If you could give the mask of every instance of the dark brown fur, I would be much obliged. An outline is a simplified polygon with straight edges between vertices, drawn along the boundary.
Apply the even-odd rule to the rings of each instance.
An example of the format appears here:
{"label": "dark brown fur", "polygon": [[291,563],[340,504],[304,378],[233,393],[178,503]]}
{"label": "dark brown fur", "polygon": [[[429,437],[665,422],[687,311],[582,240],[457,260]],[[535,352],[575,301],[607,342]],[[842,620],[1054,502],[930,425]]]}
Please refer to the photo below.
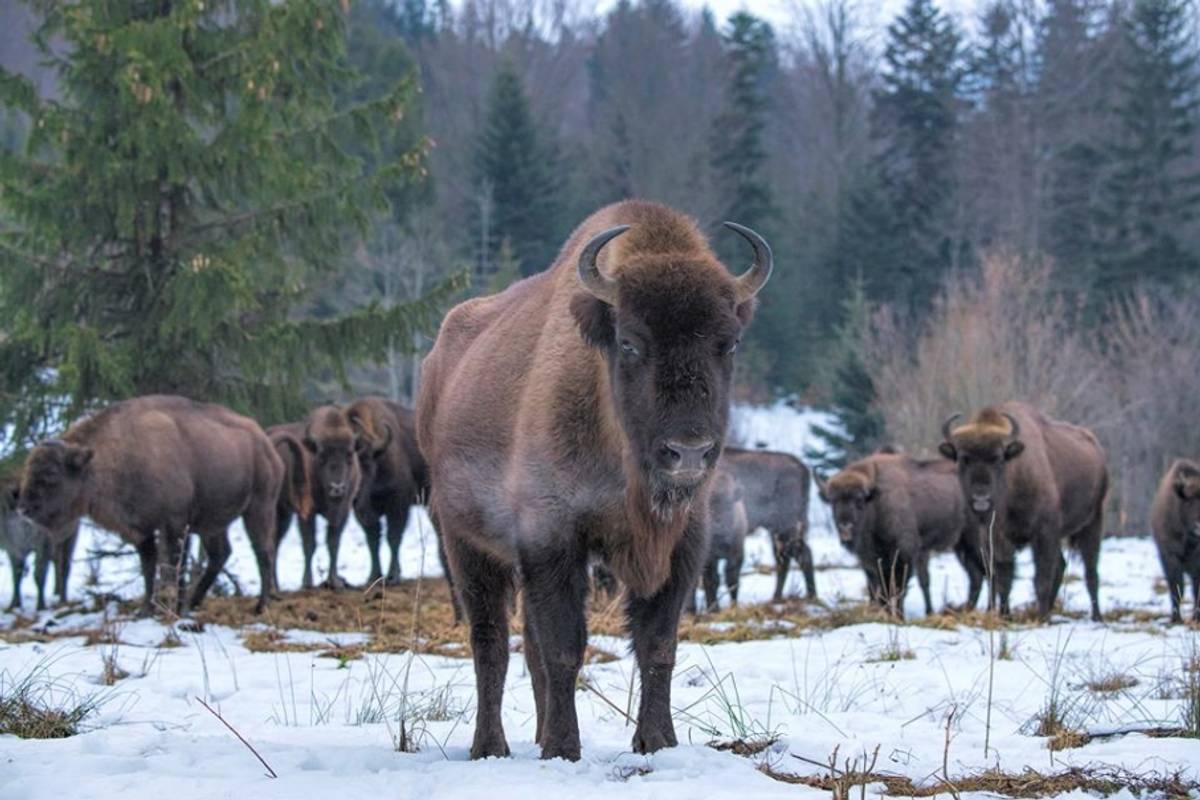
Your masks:
{"label": "dark brown fur", "polygon": [[[993,600],[998,594],[1001,612],[1008,615],[1016,550],[1026,546],[1033,546],[1038,614],[1043,618],[1049,617],[1067,566],[1061,550],[1064,541],[1079,552],[1084,563],[1086,583],[1091,600],[1093,620],[1100,620],[1098,564],[1103,524],[1103,506],[1109,483],[1105,455],[1095,435],[1085,428],[1051,419],[1026,404],[1011,402],[981,410],[968,423],[954,428],[940,449],[945,457],[957,461],[960,481],[968,507],[982,524],[984,560],[996,566],[991,589]],[[1014,439],[1007,413],[1019,424],[1019,436]],[[994,534],[989,537],[988,526],[994,513]]]}
{"label": "dark brown fur", "polygon": [[[574,694],[587,636],[584,612],[589,556],[598,554],[627,588],[627,615],[643,691],[632,747],[639,753],[676,745],[669,700],[679,617],[687,592],[695,587],[707,537],[707,485],[727,421],[733,347],[754,306],[752,297],[739,305],[736,281],[716,259],[693,222],[664,206],[630,201],[599,210],[574,232],[553,267],[496,295],[463,302],[448,314],[424,367],[418,410],[418,435],[432,471],[432,508],[471,627],[479,701],[472,757],[508,754],[499,712],[508,659],[508,612],[511,589],[519,581],[524,594],[525,648],[537,709],[537,738],[544,757],[580,757]],[[598,234],[621,223],[633,226],[601,251],[597,266],[620,286],[613,305],[585,289],[576,269],[585,246]],[[687,436],[705,466],[688,471],[688,481],[672,479],[661,442]]]}
{"label": "dark brown fur", "polygon": [[982,586],[984,567],[973,520],[968,517],[953,464],[940,460],[919,460],[904,455],[876,454],[852,463],[825,483],[818,481],[821,498],[831,505],[840,540],[857,555],[867,577],[870,597],[900,617],[909,579],[916,572],[927,615],[933,613],[927,560],[932,552],[954,551],[969,577],[968,608],[975,608]]}
{"label": "dark brown fur", "polygon": [[75,423],[60,438],[38,444],[27,460],[20,502],[21,511],[48,529],[59,529],[85,515],[138,548],[146,591],[141,613],[152,614],[157,562],[156,530],[160,534],[177,582],[177,605],[181,606],[184,592],[181,546],[189,530],[200,534],[207,556],[207,568],[190,601],[193,607],[200,603],[231,553],[226,529],[235,518],[242,517],[256,556],[262,586],[258,608],[265,608],[273,588],[273,519],[284,470],[273,445],[256,422],[217,405],[199,403],[182,397],[157,395],[124,400]]}
{"label": "dark brown fur", "polygon": [[1191,578],[1193,593],[1193,622],[1200,622],[1200,464],[1192,460],[1178,459],[1167,470],[1159,484],[1151,509],[1151,526],[1170,594],[1173,622],[1182,622],[1181,605],[1185,590],[1185,577]]}
{"label": "dark brown fur", "polygon": [[738,482],[743,491],[750,532],[762,527],[770,533],[776,564],[775,602],[782,601],[790,563],[796,561],[804,575],[807,598],[816,599],[817,593],[812,553],[806,541],[811,474],[807,466],[790,454],[761,450],[750,450],[728,447],[722,452],[721,463]]}
{"label": "dark brown fur", "polygon": [[[358,453],[365,446],[343,408],[335,405],[326,405],[313,410],[304,421],[271,427],[268,432],[283,458],[286,473],[285,484],[290,490],[281,493],[276,516],[276,549],[290,527],[293,515],[298,516],[305,562],[302,584],[305,589],[313,587],[312,560],[316,547],[316,514],[326,519],[326,542],[331,567],[325,585],[336,590],[345,586],[338,573],[338,557],[341,536],[360,488],[362,476]],[[306,514],[301,507],[307,497],[309,506]]]}

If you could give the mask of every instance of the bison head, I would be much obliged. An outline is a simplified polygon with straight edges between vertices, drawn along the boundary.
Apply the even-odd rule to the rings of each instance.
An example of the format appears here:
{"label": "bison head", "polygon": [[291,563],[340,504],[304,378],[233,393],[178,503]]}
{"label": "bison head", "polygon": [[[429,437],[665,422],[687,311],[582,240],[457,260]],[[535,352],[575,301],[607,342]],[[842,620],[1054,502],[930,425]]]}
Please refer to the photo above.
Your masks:
{"label": "bison head", "polygon": [[1183,528],[1191,538],[1200,539],[1200,472],[1195,465],[1185,462],[1177,462],[1174,471],[1173,490],[1179,501],[1179,512]]}
{"label": "bison head", "polygon": [[818,473],[816,479],[820,498],[830,506],[839,538],[844,547],[852,549],[864,528],[864,522],[873,509],[878,492],[873,465],[853,465],[825,482]]}
{"label": "bison head", "polygon": [[357,450],[365,445],[340,408],[328,405],[312,413],[306,426],[303,441],[305,447],[312,454],[315,479],[327,498],[338,501],[354,490],[358,475]]}
{"label": "bison head", "polygon": [[654,510],[664,515],[689,504],[717,461],[726,431],[735,352],[753,312],[756,295],[770,275],[773,262],[770,247],[757,233],[734,223],[724,223],[752,244],[754,264],[736,279],[707,252],[684,255],[639,252],[637,244],[615,258],[619,263],[612,278],[601,273],[596,258],[606,243],[628,230],[630,226],[615,227],[594,237],[583,249],[578,264],[579,279],[585,291],[575,296],[570,306],[584,341],[603,352],[608,369],[611,400],[634,463],[646,480]]}
{"label": "bison head", "polygon": [[93,454],[91,449],[54,439],[43,442],[33,449],[26,462],[24,478],[19,490],[18,512],[43,527],[51,530],[66,525],[84,515],[86,481]]}
{"label": "bison head", "polygon": [[[358,461],[361,474],[361,487],[371,487],[382,467],[381,462],[385,457],[394,437],[393,426],[385,420],[377,419],[376,408],[372,404],[356,403],[347,414],[355,431]],[[369,503],[369,490],[365,489],[359,496],[359,503]]]}
{"label": "bison head", "polygon": [[951,426],[960,415],[954,414],[943,423],[943,441],[938,448],[943,457],[957,462],[959,480],[969,507],[983,521],[995,510],[1004,508],[1007,497],[1007,463],[1024,452],[1024,445],[1021,441],[1019,423],[1011,414],[986,409],[971,423],[952,430]]}

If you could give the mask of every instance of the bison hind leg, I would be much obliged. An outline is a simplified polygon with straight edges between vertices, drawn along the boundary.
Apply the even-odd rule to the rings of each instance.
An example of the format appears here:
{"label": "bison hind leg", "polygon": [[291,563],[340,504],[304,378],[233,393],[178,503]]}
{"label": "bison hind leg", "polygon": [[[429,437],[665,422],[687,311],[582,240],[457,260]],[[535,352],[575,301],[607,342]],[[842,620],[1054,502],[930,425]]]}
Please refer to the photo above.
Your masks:
{"label": "bison hind leg", "polygon": [[199,532],[204,549],[206,560],[205,570],[194,590],[193,595],[190,600],[190,608],[195,609],[199,607],[210,589],[224,567],[231,553],[231,547],[226,528],[218,528]]}
{"label": "bison hind leg", "polygon": [[1074,544],[1083,561],[1085,582],[1091,605],[1091,620],[1098,622],[1102,620],[1102,616],[1099,601],[1099,582],[1098,567],[1103,530],[1103,513],[1100,509],[1093,520],[1075,537]]}

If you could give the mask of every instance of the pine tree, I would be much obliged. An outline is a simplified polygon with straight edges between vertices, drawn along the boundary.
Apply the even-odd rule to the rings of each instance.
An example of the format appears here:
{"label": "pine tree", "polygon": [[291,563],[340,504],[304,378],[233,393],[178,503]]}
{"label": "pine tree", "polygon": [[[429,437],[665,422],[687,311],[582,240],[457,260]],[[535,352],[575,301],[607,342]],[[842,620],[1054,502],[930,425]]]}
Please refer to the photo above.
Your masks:
{"label": "pine tree", "polygon": [[1119,123],[1118,136],[1110,151],[1111,173],[1100,214],[1109,238],[1100,254],[1098,288],[1108,296],[1125,294],[1141,279],[1174,282],[1200,273],[1200,256],[1186,245],[1183,236],[1200,213],[1200,173],[1193,160],[1200,107],[1200,76],[1191,3],[1186,0],[1136,0],[1124,24],[1124,76],[1116,112]]}
{"label": "pine tree", "polygon": [[480,265],[489,274],[502,240],[507,238],[522,273],[527,275],[543,270],[551,264],[560,244],[560,185],[555,174],[555,148],[540,132],[514,64],[505,59],[498,69],[489,95],[485,122],[476,151],[475,181],[489,208],[488,219],[476,218],[476,240],[481,242]]}
{"label": "pine tree", "polygon": [[309,300],[309,287],[338,262],[352,227],[364,228],[371,211],[386,206],[385,189],[420,175],[420,150],[370,172],[341,142],[371,142],[380,128],[402,118],[415,87],[411,78],[379,95],[346,106],[335,101],[339,88],[355,80],[345,56],[344,17],[337,0],[136,2],[129,0],[87,0],[67,5],[38,0],[37,46],[56,66],[60,100],[41,101],[28,81],[0,70],[0,103],[23,111],[34,123],[22,153],[0,153],[0,320],[0,423],[14,426],[18,444],[43,435],[97,403],[145,393],[170,392],[225,403],[269,421],[299,413],[303,384],[316,373],[342,375],[349,361],[382,355],[392,336],[406,342],[417,328],[430,327],[451,286],[412,306],[372,307],[322,321],[296,319],[294,311]]}
{"label": "pine tree", "polygon": [[870,321],[871,308],[861,280],[856,280],[843,305],[844,318],[834,337],[832,357],[827,364],[828,375],[823,382],[830,386],[830,406],[837,428],[814,424],[813,432],[824,444],[824,448],[810,448],[805,454],[814,466],[824,469],[840,469],[850,462],[873,452],[885,442],[885,424],[876,404],[875,385],[860,355]]}
{"label": "pine tree", "polygon": [[882,147],[874,167],[883,196],[876,201],[860,201],[861,206],[878,205],[876,211],[891,220],[879,230],[861,230],[860,237],[890,237],[873,250],[889,253],[884,261],[862,265],[868,291],[874,297],[889,296],[918,308],[928,303],[945,272],[957,259],[961,243],[955,239],[952,226],[952,205],[956,188],[954,170],[967,69],[961,36],[952,20],[929,0],[909,0],[902,14],[889,26],[881,83],[872,112],[872,135]]}

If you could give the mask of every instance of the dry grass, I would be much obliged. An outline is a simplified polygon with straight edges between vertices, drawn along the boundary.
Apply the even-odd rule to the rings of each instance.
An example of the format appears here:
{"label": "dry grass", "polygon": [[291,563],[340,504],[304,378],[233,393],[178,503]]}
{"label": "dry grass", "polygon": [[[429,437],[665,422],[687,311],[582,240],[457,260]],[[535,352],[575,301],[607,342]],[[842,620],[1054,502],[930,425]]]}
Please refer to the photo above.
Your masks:
{"label": "dry grass", "polygon": [[1088,768],[1076,767],[1051,774],[1028,768],[1018,773],[992,769],[952,779],[939,778],[929,783],[916,784],[910,777],[868,770],[833,771],[817,775],[801,775],[784,772],[768,764],[762,764],[759,768],[765,775],[782,782],[807,786],[831,792],[835,798],[849,798],[849,789],[877,784],[885,786],[885,796],[920,798],[944,796],[956,797],[965,792],[977,792],[1013,798],[1045,798],[1080,791],[1103,796],[1112,796],[1126,789],[1138,794],[1149,793],[1176,798],[1188,797],[1200,789],[1200,782],[1177,773],[1134,773],[1119,768],[1103,767]]}
{"label": "dry grass", "polygon": [[9,735],[29,739],[56,739],[70,737],[80,732],[82,723],[103,703],[104,694],[80,695],[69,687],[59,685],[49,675],[48,666],[44,664],[36,667],[23,677],[13,678],[6,673],[0,674],[0,736]]}
{"label": "dry grass", "polygon": [[1115,672],[1110,674],[1093,677],[1085,684],[1087,689],[1098,694],[1112,694],[1132,688],[1139,684],[1138,679],[1123,673]]}

